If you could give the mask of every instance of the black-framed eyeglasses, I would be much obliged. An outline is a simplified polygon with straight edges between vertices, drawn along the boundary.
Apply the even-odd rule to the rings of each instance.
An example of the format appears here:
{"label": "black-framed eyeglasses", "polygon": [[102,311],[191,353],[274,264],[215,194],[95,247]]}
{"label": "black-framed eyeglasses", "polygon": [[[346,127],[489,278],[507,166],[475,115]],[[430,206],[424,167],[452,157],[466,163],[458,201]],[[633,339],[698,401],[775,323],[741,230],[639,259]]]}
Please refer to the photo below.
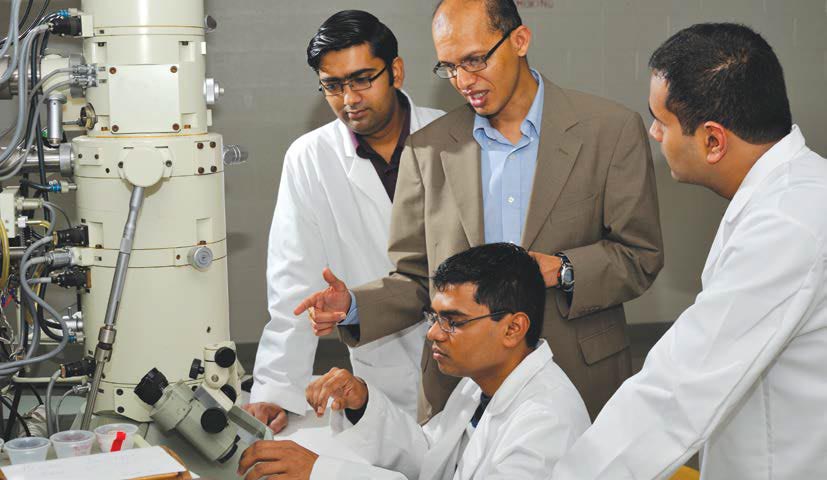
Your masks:
{"label": "black-framed eyeglasses", "polygon": [[431,325],[437,323],[442,331],[448,333],[454,333],[457,327],[461,327],[471,322],[490,317],[495,317],[511,313],[508,311],[500,311],[494,312],[481,316],[459,321],[455,321],[441,316],[437,313],[432,311],[427,310],[423,312],[424,319]]}
{"label": "black-framed eyeglasses", "polygon": [[487,67],[487,62],[494,53],[519,26],[509,30],[484,56],[473,56],[465,59],[457,65],[443,62],[437,63],[432,71],[439,77],[445,79],[450,79],[456,77],[457,73],[457,68],[461,68],[467,72],[475,72],[483,70]]}
{"label": "black-framed eyeglasses", "polygon": [[342,95],[344,92],[344,87],[349,86],[352,91],[360,91],[369,89],[372,85],[372,82],[381,76],[387,69],[387,65],[376,74],[370,77],[362,76],[345,81],[331,82],[324,82],[320,81],[319,90],[322,93],[327,96],[333,96]]}

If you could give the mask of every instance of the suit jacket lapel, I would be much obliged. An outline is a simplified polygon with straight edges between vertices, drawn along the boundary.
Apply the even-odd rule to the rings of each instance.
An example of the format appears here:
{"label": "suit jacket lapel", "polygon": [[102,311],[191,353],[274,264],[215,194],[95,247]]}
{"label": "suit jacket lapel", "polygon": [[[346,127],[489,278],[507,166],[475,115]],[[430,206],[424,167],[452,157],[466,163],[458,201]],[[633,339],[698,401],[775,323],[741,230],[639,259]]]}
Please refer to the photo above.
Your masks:
{"label": "suit jacket lapel", "polygon": [[524,225],[521,243],[526,249],[530,249],[560,195],[582,146],[582,141],[567,131],[578,121],[564,92],[558,87],[543,77],[544,85],[544,98],[542,127],[531,197]]}
{"label": "suit jacket lapel", "polygon": [[474,114],[468,106],[468,113],[451,127],[450,135],[453,141],[447,145],[440,153],[446,180],[453,195],[458,209],[461,222],[470,246],[481,245],[484,241],[481,174],[481,150],[478,143],[474,139],[472,135]]}

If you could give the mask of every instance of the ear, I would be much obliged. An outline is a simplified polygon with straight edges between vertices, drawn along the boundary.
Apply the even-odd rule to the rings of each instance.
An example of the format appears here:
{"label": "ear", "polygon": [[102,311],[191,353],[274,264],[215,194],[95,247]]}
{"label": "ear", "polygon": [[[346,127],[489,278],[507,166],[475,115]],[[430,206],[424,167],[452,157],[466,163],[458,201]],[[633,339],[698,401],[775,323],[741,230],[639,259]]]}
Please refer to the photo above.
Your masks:
{"label": "ear", "polygon": [[505,317],[500,322],[507,322],[506,325],[505,335],[503,339],[503,344],[508,348],[514,348],[524,343],[530,325],[530,321],[527,315],[522,312],[518,312]]}
{"label": "ear", "polygon": [[522,57],[526,57],[532,40],[532,32],[527,26],[523,25],[514,30],[510,36],[510,40],[518,56]]}
{"label": "ear", "polygon": [[405,75],[404,62],[401,57],[396,57],[392,63],[391,67],[393,74],[394,79],[393,84],[394,88],[399,89],[403,87]]}
{"label": "ear", "polygon": [[704,144],[703,146],[706,153],[706,160],[708,164],[715,165],[727,154],[728,144],[726,129],[720,124],[716,122],[708,121],[701,126]]}

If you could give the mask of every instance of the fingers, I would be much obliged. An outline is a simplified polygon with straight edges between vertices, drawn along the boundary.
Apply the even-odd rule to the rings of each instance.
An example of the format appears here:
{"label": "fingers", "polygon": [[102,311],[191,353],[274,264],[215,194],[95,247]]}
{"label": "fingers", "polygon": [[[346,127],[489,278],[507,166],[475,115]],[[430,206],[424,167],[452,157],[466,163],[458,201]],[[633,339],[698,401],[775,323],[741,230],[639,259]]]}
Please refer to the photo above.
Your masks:
{"label": "fingers", "polygon": [[321,378],[311,383],[306,390],[306,398],[309,404],[313,409],[317,416],[322,416],[327,405],[328,398],[330,398],[330,393],[341,381],[341,369],[333,368]]}
{"label": "fingers", "polygon": [[[266,461],[275,462],[280,460],[281,453],[280,442],[276,441],[257,441],[245,450],[239,460],[239,464],[237,474],[242,475],[253,467],[257,463]],[[265,473],[261,473],[260,475],[251,477],[249,474],[246,478],[252,478],[257,479]],[[250,473],[254,473],[252,470]]]}
{"label": "fingers", "polygon": [[281,410],[270,423],[268,426],[274,433],[278,433],[286,427],[288,423],[288,418],[287,413],[283,410]]}
{"label": "fingers", "polygon": [[303,300],[294,310],[294,315],[299,315],[307,311],[310,307],[314,307],[316,303],[321,296],[319,291]]}
{"label": "fingers", "polygon": [[329,268],[325,268],[323,271],[323,278],[333,290],[338,292],[347,291],[347,288],[344,282],[337,278]]}

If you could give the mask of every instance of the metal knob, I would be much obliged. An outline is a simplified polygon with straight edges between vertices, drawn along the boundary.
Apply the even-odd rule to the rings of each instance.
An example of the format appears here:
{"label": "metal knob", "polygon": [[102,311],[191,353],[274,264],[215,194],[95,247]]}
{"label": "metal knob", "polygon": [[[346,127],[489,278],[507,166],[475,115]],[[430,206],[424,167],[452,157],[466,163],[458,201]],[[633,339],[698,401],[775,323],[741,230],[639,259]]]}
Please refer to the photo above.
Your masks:
{"label": "metal knob", "polygon": [[188,255],[188,260],[191,266],[192,266],[198,270],[203,271],[209,268],[214,258],[213,252],[207,246],[200,246],[192,248]]}
{"label": "metal knob", "polygon": [[239,145],[232,144],[228,145],[223,145],[222,160],[225,166],[229,166],[244,163],[248,160],[248,152],[240,147]]}
{"label": "metal knob", "polygon": [[220,97],[220,96],[224,94],[224,88],[220,86],[219,82],[212,78],[206,78],[204,84],[203,91],[207,105],[215,105]]}

